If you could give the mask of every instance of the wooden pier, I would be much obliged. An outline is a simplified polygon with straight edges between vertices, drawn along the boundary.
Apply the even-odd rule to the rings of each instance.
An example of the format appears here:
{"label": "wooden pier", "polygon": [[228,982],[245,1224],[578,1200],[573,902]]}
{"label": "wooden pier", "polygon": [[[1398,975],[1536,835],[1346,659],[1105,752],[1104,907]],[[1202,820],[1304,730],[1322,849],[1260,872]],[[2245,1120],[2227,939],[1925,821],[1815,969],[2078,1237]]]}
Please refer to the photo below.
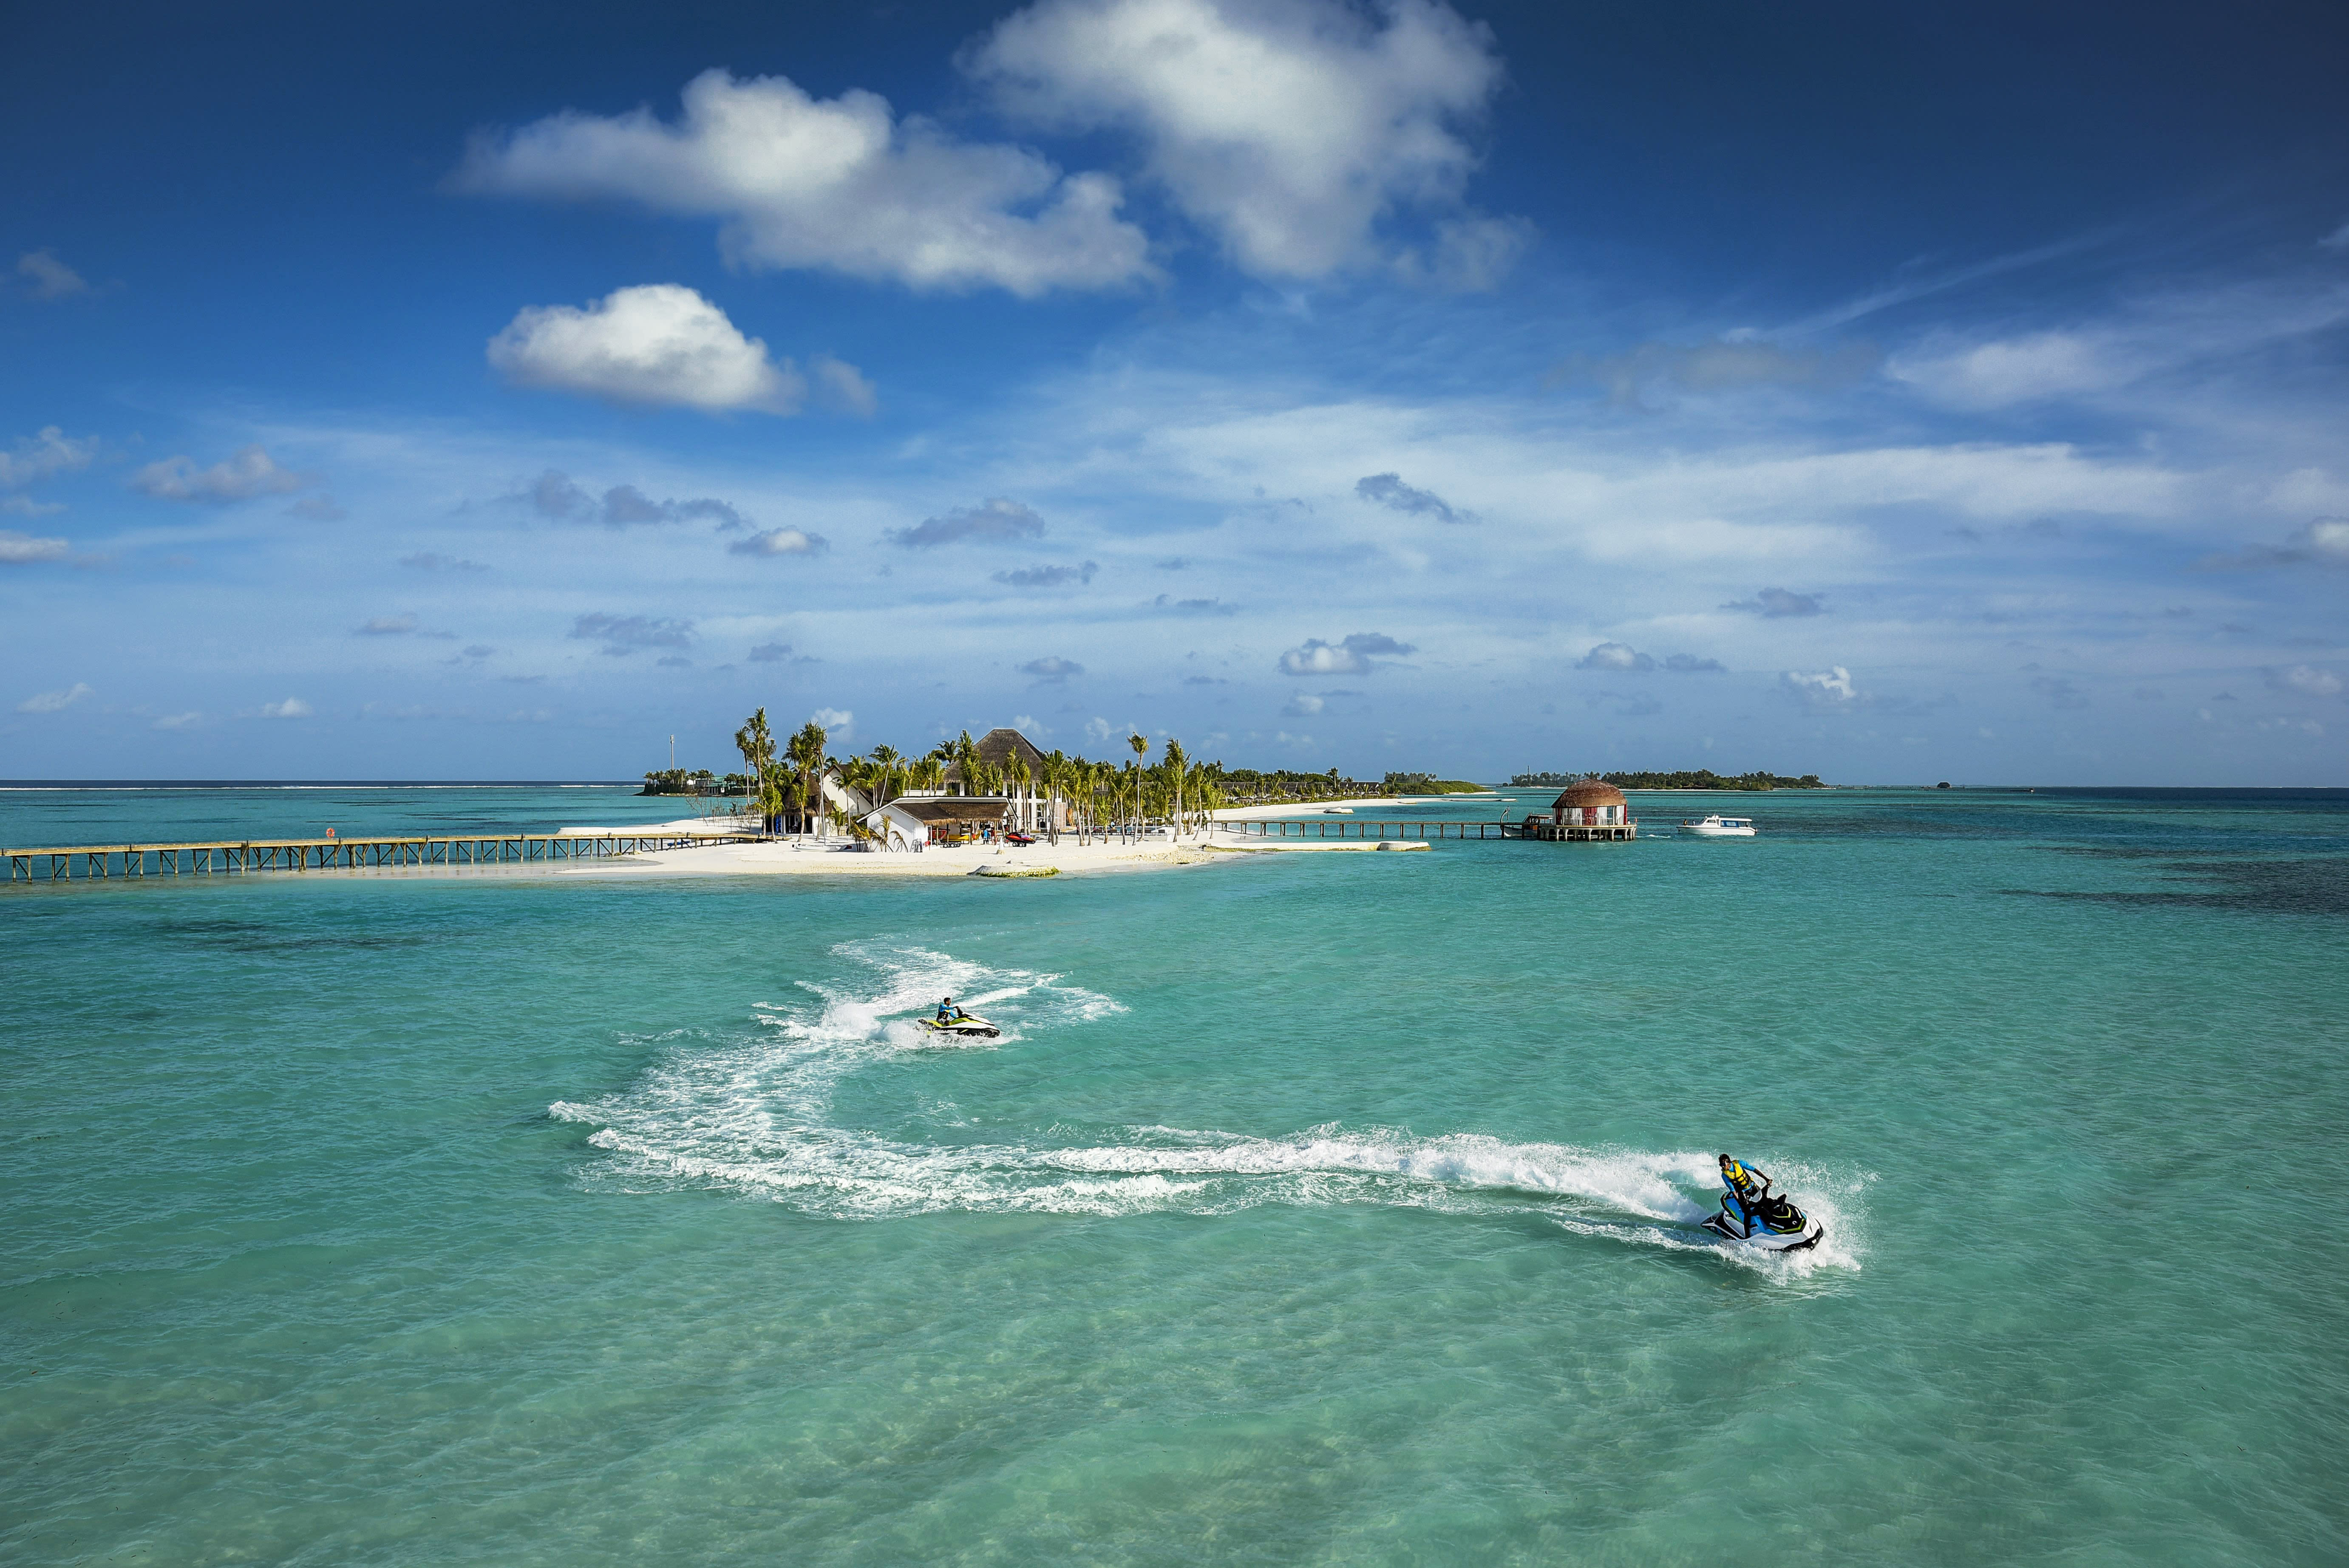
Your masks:
{"label": "wooden pier", "polygon": [[1407,840],[1464,839],[1532,840],[1546,841],[1628,841],[1636,836],[1637,823],[1560,826],[1541,819],[1531,822],[1440,820],[1436,821],[1336,820],[1269,819],[1222,821],[1216,825],[1220,830],[1245,837],[1402,839]]}
{"label": "wooden pier", "polygon": [[9,883],[184,875],[225,875],[403,867],[446,867],[584,861],[711,844],[757,841],[746,834],[662,831],[608,831],[440,837],[366,837],[5,849]]}

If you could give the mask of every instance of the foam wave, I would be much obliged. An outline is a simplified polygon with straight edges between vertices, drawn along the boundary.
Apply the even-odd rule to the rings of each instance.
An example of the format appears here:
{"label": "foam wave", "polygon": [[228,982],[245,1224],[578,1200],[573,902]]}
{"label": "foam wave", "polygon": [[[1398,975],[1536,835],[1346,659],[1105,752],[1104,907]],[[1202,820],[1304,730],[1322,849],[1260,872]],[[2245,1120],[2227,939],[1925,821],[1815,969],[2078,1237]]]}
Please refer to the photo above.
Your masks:
{"label": "foam wave", "polygon": [[1268,1205],[1379,1204],[1468,1213],[1534,1215],[1572,1232],[1659,1246],[1713,1252],[1776,1270],[1856,1262],[1851,1198],[1858,1187],[1800,1167],[1764,1161],[1828,1227],[1819,1251],[1785,1260],[1722,1249],[1693,1228],[1713,1205],[1713,1152],[1605,1150],[1464,1134],[1423,1138],[1393,1129],[1321,1126],[1278,1139],[1156,1126],[1090,1129],[1092,1142],[1067,1141],[1050,1126],[1016,1143],[919,1143],[835,1125],[831,1102],[843,1077],[905,1050],[973,1047],[927,1037],[907,1019],[948,992],[1005,1029],[996,1047],[1118,1013],[1119,1003],[1046,974],[999,969],[930,951],[850,942],[833,950],[871,982],[854,990],[802,982],[806,1000],[757,1004],[758,1031],[733,1040],[681,1033],[638,1084],[595,1104],[554,1101],[550,1118],[598,1128],[587,1141],[605,1157],[585,1175],[589,1183],[636,1191],[698,1187],[737,1191],[846,1220],[954,1212],[1122,1215],[1157,1212],[1222,1214]]}

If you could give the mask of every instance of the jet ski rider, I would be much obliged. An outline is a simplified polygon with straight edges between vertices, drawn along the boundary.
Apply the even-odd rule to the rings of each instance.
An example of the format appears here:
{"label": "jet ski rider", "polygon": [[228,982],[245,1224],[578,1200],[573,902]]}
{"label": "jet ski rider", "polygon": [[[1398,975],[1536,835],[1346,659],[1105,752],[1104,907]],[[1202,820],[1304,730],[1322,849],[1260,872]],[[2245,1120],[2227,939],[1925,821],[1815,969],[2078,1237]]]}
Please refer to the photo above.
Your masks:
{"label": "jet ski rider", "polygon": [[957,1016],[957,1010],[954,1007],[952,996],[948,995],[943,999],[936,1009],[936,1021],[942,1026],[952,1022]]}
{"label": "jet ski rider", "polygon": [[1747,1233],[1764,1231],[1789,1234],[1801,1228],[1802,1215],[1785,1196],[1770,1192],[1771,1178],[1756,1168],[1747,1167],[1725,1153],[1719,1156],[1722,1179],[1727,1191],[1723,1207],[1736,1213]]}

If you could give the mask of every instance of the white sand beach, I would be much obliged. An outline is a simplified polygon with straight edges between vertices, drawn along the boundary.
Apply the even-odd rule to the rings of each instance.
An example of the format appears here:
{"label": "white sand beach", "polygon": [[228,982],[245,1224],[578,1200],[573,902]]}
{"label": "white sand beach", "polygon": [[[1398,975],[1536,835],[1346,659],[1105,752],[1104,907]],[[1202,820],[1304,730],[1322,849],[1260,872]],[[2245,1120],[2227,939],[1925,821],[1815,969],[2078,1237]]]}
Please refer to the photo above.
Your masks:
{"label": "white sand beach", "polygon": [[1426,841],[1361,840],[1246,840],[1220,834],[1081,843],[1075,834],[1063,833],[1060,844],[936,846],[919,852],[865,852],[848,848],[839,840],[790,840],[711,844],[632,855],[612,860],[577,861],[540,874],[589,877],[700,876],[709,875],[1005,876],[1160,870],[1205,865],[1263,854],[1425,851]]}

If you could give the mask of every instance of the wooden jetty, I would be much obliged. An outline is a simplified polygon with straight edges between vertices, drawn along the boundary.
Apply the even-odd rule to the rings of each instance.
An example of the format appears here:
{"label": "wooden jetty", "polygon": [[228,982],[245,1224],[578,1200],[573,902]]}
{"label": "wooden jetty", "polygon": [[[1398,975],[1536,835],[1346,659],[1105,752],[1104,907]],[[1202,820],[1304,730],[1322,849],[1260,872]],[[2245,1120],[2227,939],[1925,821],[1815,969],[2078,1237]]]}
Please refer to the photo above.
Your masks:
{"label": "wooden jetty", "polygon": [[365,837],[3,849],[10,883],[171,875],[217,875],[402,867],[442,867],[583,861],[719,843],[757,841],[742,833],[616,830],[441,837]]}
{"label": "wooden jetty", "polygon": [[1524,822],[1444,820],[1434,821],[1342,820],[1278,819],[1231,820],[1216,824],[1220,830],[1246,837],[1346,838],[1423,840],[1455,839],[1574,841],[1629,841],[1637,835],[1635,821],[1595,825],[1557,824],[1544,819],[1529,818]]}

